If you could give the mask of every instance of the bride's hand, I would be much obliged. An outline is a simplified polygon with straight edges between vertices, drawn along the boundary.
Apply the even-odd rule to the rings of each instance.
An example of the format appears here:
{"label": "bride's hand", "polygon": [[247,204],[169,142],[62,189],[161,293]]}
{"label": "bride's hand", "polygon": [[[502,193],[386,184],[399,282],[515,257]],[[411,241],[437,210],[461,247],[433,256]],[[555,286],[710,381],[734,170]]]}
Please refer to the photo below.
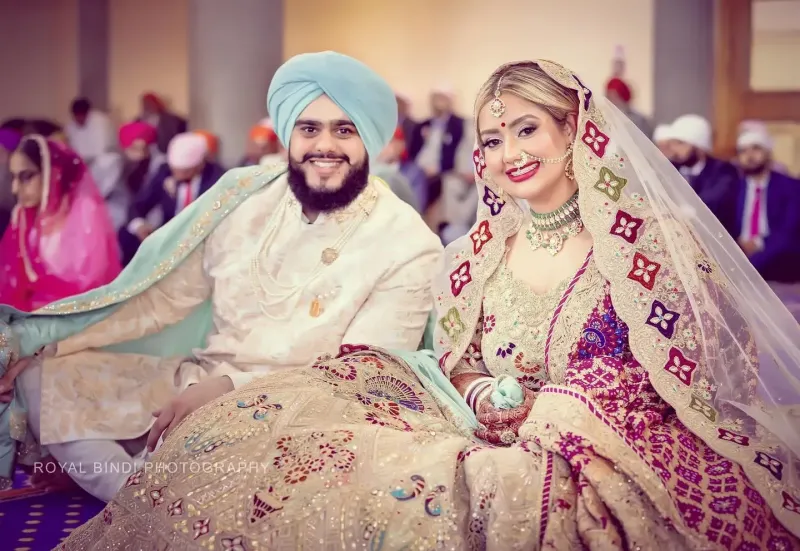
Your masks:
{"label": "bride's hand", "polygon": [[478,409],[477,418],[482,427],[475,432],[476,436],[494,445],[509,445],[515,441],[520,427],[525,422],[532,407],[535,397],[534,392],[524,387],[525,398],[522,405],[516,408],[508,409],[500,409],[493,406],[488,398],[483,400]]}

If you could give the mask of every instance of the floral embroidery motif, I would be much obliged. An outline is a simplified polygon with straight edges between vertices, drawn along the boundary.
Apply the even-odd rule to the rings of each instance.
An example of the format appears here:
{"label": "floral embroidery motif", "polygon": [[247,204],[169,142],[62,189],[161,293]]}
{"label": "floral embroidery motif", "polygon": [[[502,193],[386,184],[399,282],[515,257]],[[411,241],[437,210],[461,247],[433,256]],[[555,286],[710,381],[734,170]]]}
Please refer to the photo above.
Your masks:
{"label": "floral embroidery motif", "polygon": [[665,305],[658,300],[654,300],[652,304],[650,315],[645,323],[655,328],[666,338],[671,339],[674,333],[676,323],[680,317],[679,313],[667,309]]}
{"label": "floral embroidery motif", "polygon": [[370,423],[384,428],[388,428],[405,432],[410,432],[414,429],[405,421],[402,418],[389,415],[384,415],[377,412],[370,412],[365,415],[365,420]]}
{"label": "floral embroidery motif", "polygon": [[504,359],[508,356],[512,354],[516,346],[514,343],[510,342],[505,345],[498,348],[496,355]]}
{"label": "floral embroidery motif", "polygon": [[578,84],[583,94],[583,107],[585,111],[588,111],[590,106],[590,101],[592,97],[592,91],[582,83],[582,82],[577,76],[573,74],[573,78]]}
{"label": "floral embroidery motif", "polygon": [[407,501],[418,497],[424,490],[426,486],[425,479],[420,475],[412,475],[410,478],[411,483],[405,487],[399,486],[391,492],[392,496],[399,501]]}
{"label": "floral embroidery motif", "polygon": [[763,467],[769,471],[775,479],[779,481],[782,480],[783,465],[781,461],[761,451],[756,452],[755,464]]}
{"label": "floral embroidery motif", "polygon": [[496,323],[496,319],[494,314],[490,314],[484,319],[483,326],[483,332],[486,334],[490,333],[494,330]]}
{"label": "floral embroidery motif", "polygon": [[627,185],[627,179],[616,176],[611,170],[606,167],[601,167],[598,181],[594,184],[594,188],[603,193],[612,200],[616,202],[621,198],[622,190]]}
{"label": "floral embroidery motif", "polygon": [[346,344],[342,344],[339,349],[337,359],[346,356],[352,355],[358,353],[356,352],[369,351],[370,349],[369,345]]}
{"label": "floral embroidery motif", "polygon": [[243,540],[243,536],[238,536],[231,538],[221,538],[222,547],[224,551],[246,551]]}
{"label": "floral embroidery motif", "polygon": [[312,365],[312,369],[319,370],[325,372],[329,377],[347,381],[354,381],[357,377],[357,371],[355,367],[345,362],[339,362],[329,363],[316,363]]}
{"label": "floral embroidery motif", "polygon": [[493,237],[492,233],[490,232],[488,220],[485,220],[481,222],[476,230],[470,234],[470,236],[473,246],[473,253],[476,255],[480,253],[484,245],[490,241]]}
{"label": "floral embroidery motif", "polygon": [[799,501],[791,496],[785,491],[782,491],[783,503],[783,507],[793,513],[800,514],[800,501]]}
{"label": "floral embroidery motif", "polygon": [[132,486],[139,485],[141,482],[141,478],[143,474],[143,470],[139,470],[128,477],[128,478],[125,484],[125,488]]}
{"label": "floral embroidery motif", "polygon": [[482,201],[489,209],[491,215],[496,216],[500,214],[505,204],[505,200],[501,198],[487,186],[484,186],[484,193]]}
{"label": "floral embroidery motif", "polygon": [[391,376],[382,376],[370,377],[365,383],[365,389],[367,393],[372,396],[384,399],[416,412],[424,412],[425,408],[422,401],[408,384]]}
{"label": "floral embroidery motif", "polygon": [[585,126],[585,131],[581,139],[582,142],[588,146],[594,154],[600,158],[604,156],[609,140],[608,136],[603,133],[595,123],[590,120],[587,120]]}
{"label": "floral embroidery motif", "polygon": [[454,341],[458,339],[460,335],[464,332],[465,328],[460,315],[460,314],[455,306],[450,308],[450,309],[444,317],[438,322],[450,339]]}
{"label": "floral embroidery motif", "polygon": [[473,153],[473,161],[475,168],[475,170],[479,178],[483,179],[483,174],[486,168],[486,163],[482,153],[480,149],[476,148]]}
{"label": "floral embroidery motif", "polygon": [[113,517],[112,512],[107,509],[106,508],[103,512],[103,520],[104,524],[110,525],[112,523]]}
{"label": "floral embroidery motif", "polygon": [[458,297],[461,293],[466,285],[472,282],[472,278],[470,270],[470,261],[465,261],[454,270],[450,275],[451,287],[451,291],[454,297]]}
{"label": "floral embroidery motif", "polygon": [[[410,501],[422,495],[427,485],[425,479],[420,475],[412,475],[410,478],[410,483],[399,485],[389,493],[398,501]],[[426,496],[424,503],[424,508],[427,515],[434,517],[439,517],[442,513],[442,506],[439,499],[441,495],[446,492],[446,487],[442,485],[438,485],[431,490]]]}
{"label": "floral embroidery motif", "polygon": [[633,261],[633,266],[627,277],[630,279],[639,283],[651,292],[655,284],[655,279],[661,267],[659,263],[651,261],[641,253],[637,252],[634,256]]}
{"label": "floral embroidery motif", "polygon": [[209,532],[210,519],[201,519],[194,522],[192,528],[194,532],[192,538],[197,539]]}
{"label": "floral embroidery motif", "polygon": [[468,347],[464,354],[462,358],[467,364],[474,367],[478,362],[482,360],[482,352],[479,343],[471,343]]}
{"label": "floral embroidery motif", "polygon": [[[240,401],[237,402],[237,407],[244,409],[253,407],[257,407],[253,414],[253,418],[260,421],[266,418],[269,411],[278,411],[282,409],[281,404],[267,404],[268,397],[266,394],[262,394],[254,400],[248,402]],[[209,444],[203,451],[208,452],[212,451],[225,443],[223,439],[220,439]]]}
{"label": "floral embroidery motif", "polygon": [[638,237],[638,231],[642,226],[645,220],[634,217],[621,210],[617,212],[616,219],[610,231],[610,234],[618,236],[630,244],[634,244]]}
{"label": "floral embroidery motif", "polygon": [[183,514],[182,499],[179,499],[169,505],[167,509],[169,516],[179,516]]}
{"label": "floral embroidery motif", "polygon": [[716,422],[717,416],[716,410],[708,403],[696,394],[692,394],[688,408],[693,410],[705,416],[710,422]]}
{"label": "floral embroidery motif", "polygon": [[709,275],[713,272],[711,265],[708,260],[704,259],[701,259],[697,264],[697,268],[703,272],[704,274]]}
{"label": "floral embroidery motif", "polygon": [[149,496],[151,500],[151,506],[155,507],[162,504],[164,502],[164,498],[163,491],[166,488],[164,487],[156,489],[149,491]]}
{"label": "floral embroidery motif", "polygon": [[743,446],[749,446],[749,437],[742,435],[740,435],[726,429],[718,428],[719,439],[737,444]]}
{"label": "floral embroidery motif", "polygon": [[680,382],[687,386],[691,386],[692,376],[697,367],[697,363],[691,360],[687,359],[679,349],[672,347],[669,351],[668,360],[664,369],[675,376]]}

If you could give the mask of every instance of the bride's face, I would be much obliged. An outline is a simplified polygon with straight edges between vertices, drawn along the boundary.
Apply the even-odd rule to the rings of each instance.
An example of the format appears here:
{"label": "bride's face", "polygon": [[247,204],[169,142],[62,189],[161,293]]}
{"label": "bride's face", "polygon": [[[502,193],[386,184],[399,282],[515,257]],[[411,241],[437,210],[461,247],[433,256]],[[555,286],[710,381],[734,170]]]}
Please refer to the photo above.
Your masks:
{"label": "bride's face", "polygon": [[570,115],[564,124],[560,124],[546,111],[537,105],[510,93],[504,93],[501,97],[506,109],[499,119],[491,114],[488,102],[479,113],[478,120],[480,132],[479,138],[483,149],[487,169],[493,181],[511,196],[529,201],[534,208],[537,203],[545,206],[553,197],[562,195],[559,187],[574,187],[565,172],[567,159],[557,163],[541,163],[531,159],[521,166],[523,151],[531,156],[547,159],[555,159],[563,156],[574,139],[576,123],[576,116]]}

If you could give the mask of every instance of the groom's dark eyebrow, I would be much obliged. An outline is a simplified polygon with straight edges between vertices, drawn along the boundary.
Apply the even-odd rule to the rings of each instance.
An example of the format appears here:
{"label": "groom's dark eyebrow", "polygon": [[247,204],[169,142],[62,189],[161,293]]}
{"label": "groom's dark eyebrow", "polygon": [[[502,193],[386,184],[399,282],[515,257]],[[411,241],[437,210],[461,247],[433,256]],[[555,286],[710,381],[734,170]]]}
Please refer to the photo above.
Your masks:
{"label": "groom's dark eyebrow", "polygon": [[[509,127],[513,127],[519,124],[527,119],[531,119],[538,120],[535,116],[530,114],[526,114],[519,117],[515,119],[510,123]],[[483,136],[486,134],[498,134],[500,131],[496,128],[489,128],[480,132],[480,135]]]}
{"label": "groom's dark eyebrow", "polygon": [[336,119],[329,121],[322,121],[310,119],[298,119],[295,123],[295,127],[304,126],[320,127],[326,125],[326,124],[336,128],[347,126],[355,128],[355,124],[351,120],[347,119]]}

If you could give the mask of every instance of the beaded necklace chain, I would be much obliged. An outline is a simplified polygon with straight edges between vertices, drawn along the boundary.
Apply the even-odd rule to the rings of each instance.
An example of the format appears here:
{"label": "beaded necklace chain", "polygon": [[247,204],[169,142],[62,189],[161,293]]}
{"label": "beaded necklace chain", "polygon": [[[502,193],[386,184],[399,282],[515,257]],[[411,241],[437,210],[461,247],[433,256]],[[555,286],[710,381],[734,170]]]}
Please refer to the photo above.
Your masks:
{"label": "beaded necklace chain", "polygon": [[559,208],[554,211],[546,213],[538,213],[531,210],[531,220],[529,228],[525,234],[533,251],[543,248],[548,251],[551,256],[555,256],[561,250],[566,239],[577,236],[583,229],[578,203],[578,193],[577,190],[570,199]]}

